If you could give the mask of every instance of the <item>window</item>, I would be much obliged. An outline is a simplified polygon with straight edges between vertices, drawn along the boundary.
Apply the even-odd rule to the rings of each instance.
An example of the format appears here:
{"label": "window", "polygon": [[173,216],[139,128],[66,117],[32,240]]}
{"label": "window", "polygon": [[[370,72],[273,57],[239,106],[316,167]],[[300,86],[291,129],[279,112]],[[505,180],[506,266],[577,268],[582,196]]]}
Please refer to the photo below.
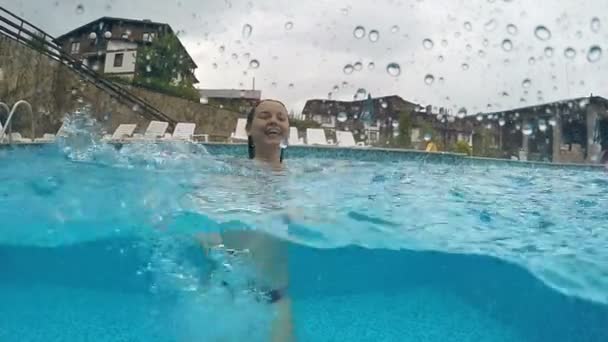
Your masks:
{"label": "window", "polygon": [[143,41],[146,42],[152,42],[156,37],[156,33],[151,33],[145,32],[147,33],[143,33]]}
{"label": "window", "polygon": [[74,54],[75,53],[79,53],[80,49],[80,42],[72,42],[70,51]]}
{"label": "window", "polygon": [[121,67],[123,65],[123,61],[124,55],[123,53],[116,53],[114,59],[114,67]]}

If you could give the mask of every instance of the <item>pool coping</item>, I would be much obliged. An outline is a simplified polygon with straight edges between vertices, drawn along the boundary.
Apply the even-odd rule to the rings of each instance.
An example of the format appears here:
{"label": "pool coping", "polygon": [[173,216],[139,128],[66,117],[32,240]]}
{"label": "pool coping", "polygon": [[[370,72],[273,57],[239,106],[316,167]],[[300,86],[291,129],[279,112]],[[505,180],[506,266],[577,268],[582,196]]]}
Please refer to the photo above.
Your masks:
{"label": "pool coping", "polygon": [[[312,149],[330,151],[344,151],[357,153],[376,152],[401,154],[429,158],[435,158],[450,157],[454,159],[471,162],[480,162],[498,164],[508,164],[513,166],[534,167],[589,169],[596,171],[608,168],[601,164],[560,163],[533,161],[527,161],[482,157],[470,156],[461,153],[445,152],[429,152],[418,150],[394,148],[370,147],[349,147],[326,145],[294,145],[289,147],[290,151]],[[0,149],[5,148],[18,147],[18,148],[31,146],[40,147],[54,144],[54,142],[17,142],[10,144],[4,143],[0,144]],[[246,143],[197,142],[186,142],[193,144],[212,147],[246,147]],[[182,143],[185,141],[155,140],[127,140],[123,141],[109,142],[110,144],[121,145],[128,143]]]}

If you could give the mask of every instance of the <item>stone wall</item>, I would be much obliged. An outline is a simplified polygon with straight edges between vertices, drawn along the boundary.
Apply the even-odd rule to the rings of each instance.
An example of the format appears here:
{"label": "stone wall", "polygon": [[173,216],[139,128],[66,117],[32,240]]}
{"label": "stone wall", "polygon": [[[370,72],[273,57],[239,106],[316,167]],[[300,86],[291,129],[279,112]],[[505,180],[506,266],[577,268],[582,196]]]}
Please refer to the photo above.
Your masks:
{"label": "stone wall", "polygon": [[[91,107],[91,114],[104,125],[108,132],[113,132],[120,123],[138,123],[137,132],[142,132],[147,128],[148,122],[136,109],[121,103],[94,85],[80,79],[79,75],[57,62],[5,37],[0,34],[0,101],[10,105],[22,99],[31,103],[34,111],[35,123],[35,136],[40,137],[45,133],[56,133],[62,123],[64,116],[86,106]],[[180,122],[193,122],[197,124],[196,134],[209,134],[217,140],[225,140],[235,129],[238,113],[134,87],[129,87],[133,93],[143,98],[169,116]],[[13,131],[21,132],[24,137],[32,137],[31,118],[24,112],[17,113],[13,120]],[[0,118],[3,123],[6,119],[6,113],[0,113]]]}

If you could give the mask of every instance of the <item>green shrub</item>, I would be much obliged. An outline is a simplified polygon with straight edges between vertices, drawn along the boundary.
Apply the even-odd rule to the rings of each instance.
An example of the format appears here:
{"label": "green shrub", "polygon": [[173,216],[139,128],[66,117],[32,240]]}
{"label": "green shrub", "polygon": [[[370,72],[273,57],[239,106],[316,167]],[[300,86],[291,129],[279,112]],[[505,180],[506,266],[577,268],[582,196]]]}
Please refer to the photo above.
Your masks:
{"label": "green shrub", "polygon": [[452,152],[458,153],[465,154],[470,156],[472,153],[472,149],[468,142],[464,141],[457,141],[452,148]]}

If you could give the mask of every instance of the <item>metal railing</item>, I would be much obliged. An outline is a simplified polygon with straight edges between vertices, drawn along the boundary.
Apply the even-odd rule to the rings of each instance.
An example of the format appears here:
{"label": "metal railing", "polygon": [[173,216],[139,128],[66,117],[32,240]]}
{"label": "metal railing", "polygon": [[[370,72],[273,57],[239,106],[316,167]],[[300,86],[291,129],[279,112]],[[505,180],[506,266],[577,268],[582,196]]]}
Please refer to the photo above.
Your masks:
{"label": "metal railing", "polygon": [[[29,111],[31,119],[32,141],[34,141],[35,137],[35,122],[31,105],[25,100],[20,100],[14,104],[12,108],[9,113],[8,117],[2,128],[0,132],[0,143],[3,142],[6,131],[11,125],[11,121],[16,111],[20,106],[24,106]],[[8,109],[8,106],[5,104],[3,102],[1,108]],[[9,135],[9,145],[11,142],[11,135]]]}
{"label": "metal railing", "polygon": [[91,83],[114,98],[118,101],[132,108],[137,108],[141,115],[151,120],[158,120],[168,122],[170,127],[174,128],[177,121],[156,108],[150,103],[134,94],[127,89],[105,78],[94,70],[63,50],[54,37],[39,28],[0,6],[0,35],[3,35],[19,43],[35,50],[44,55],[61,63],[78,74],[85,80]]}

